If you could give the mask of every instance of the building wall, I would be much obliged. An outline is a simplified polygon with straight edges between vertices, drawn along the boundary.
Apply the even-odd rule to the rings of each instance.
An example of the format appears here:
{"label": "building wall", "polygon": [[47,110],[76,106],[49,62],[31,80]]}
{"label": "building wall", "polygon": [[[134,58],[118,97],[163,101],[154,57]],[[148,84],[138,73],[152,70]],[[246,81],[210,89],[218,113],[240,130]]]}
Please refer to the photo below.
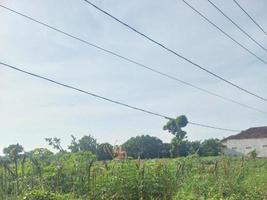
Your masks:
{"label": "building wall", "polygon": [[257,153],[258,157],[267,157],[267,138],[259,138],[255,139],[230,139],[222,143],[227,147],[225,150],[225,154],[230,155],[234,155],[238,156],[242,155],[246,155],[255,149]]}

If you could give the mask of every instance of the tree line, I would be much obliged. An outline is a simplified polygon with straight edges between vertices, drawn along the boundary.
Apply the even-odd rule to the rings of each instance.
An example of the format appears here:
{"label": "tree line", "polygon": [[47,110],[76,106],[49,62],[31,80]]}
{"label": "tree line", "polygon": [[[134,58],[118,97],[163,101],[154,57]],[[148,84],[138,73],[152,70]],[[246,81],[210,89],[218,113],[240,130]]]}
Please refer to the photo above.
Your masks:
{"label": "tree line", "polygon": [[[22,145],[18,144],[13,144],[3,149],[4,156],[0,157],[0,199],[10,199],[21,196],[26,200],[39,199],[56,199],[46,197],[51,194],[45,191],[53,192],[56,194],[96,195],[98,189],[104,190],[112,185],[110,181],[101,181],[105,177],[112,180],[120,175],[113,175],[115,167],[119,167],[117,172],[120,173],[125,163],[132,163],[134,168],[138,169],[138,176],[141,175],[141,181],[145,168],[141,167],[142,159],[165,158],[171,158],[191,155],[208,156],[215,156],[220,154],[221,150],[221,145],[219,139],[209,139],[202,142],[198,141],[188,141],[186,138],[187,133],[181,129],[188,123],[186,116],[181,116],[174,119],[170,119],[163,128],[174,136],[170,143],[165,143],[158,138],[148,135],[142,135],[130,138],[121,145],[112,145],[108,143],[100,143],[91,135],[85,135],[79,139],[71,134],[71,141],[67,148],[64,148],[61,143],[61,139],[56,137],[50,138],[45,138],[46,142],[55,150],[53,152],[46,148],[36,148],[31,151],[25,151]],[[124,160],[123,162],[112,161],[106,162],[115,158],[115,159]],[[35,196],[34,199],[26,195]],[[133,170],[127,169],[127,173]],[[110,173],[110,176],[104,175]],[[107,183],[107,186],[101,187]],[[66,200],[71,198],[62,198]],[[97,160],[104,162],[96,162]],[[35,198],[37,194],[38,198]],[[41,194],[42,198],[39,198]],[[149,161],[154,162],[154,160]]]}
{"label": "tree line", "polygon": [[[219,139],[209,139],[202,141],[190,141],[186,139],[187,133],[181,129],[186,126],[188,122],[187,117],[183,115],[174,119],[170,119],[162,128],[174,135],[170,143],[165,143],[161,140],[159,138],[148,135],[143,135],[132,137],[120,146],[127,154],[128,158],[138,159],[167,158],[171,158],[181,156],[186,156],[194,154],[201,156],[216,156],[221,154],[222,146]],[[45,138],[48,144],[54,149],[60,152],[66,152],[68,151],[73,153],[84,152],[90,152],[96,156],[97,160],[110,160],[114,157],[113,153],[116,146],[109,143],[98,143],[96,139],[91,135],[85,135],[78,140],[74,135],[71,135],[71,142],[66,150],[62,147],[60,138]],[[4,148],[3,152],[6,158],[11,158],[16,166],[16,162],[24,150],[22,146],[18,144],[14,144]],[[36,151],[44,151],[53,154],[52,152],[47,149],[38,148],[28,153],[29,155]]]}

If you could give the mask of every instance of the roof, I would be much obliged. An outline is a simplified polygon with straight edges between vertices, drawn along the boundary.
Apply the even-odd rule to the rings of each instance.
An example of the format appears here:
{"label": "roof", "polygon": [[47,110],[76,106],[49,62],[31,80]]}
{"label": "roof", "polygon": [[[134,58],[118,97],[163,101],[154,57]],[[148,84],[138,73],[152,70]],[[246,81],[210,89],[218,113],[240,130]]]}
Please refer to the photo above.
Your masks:
{"label": "roof", "polygon": [[224,141],[232,139],[242,139],[259,138],[267,138],[267,126],[263,126],[265,127],[256,127],[250,128],[244,131],[241,131],[239,134],[233,135],[223,139],[222,141]]}

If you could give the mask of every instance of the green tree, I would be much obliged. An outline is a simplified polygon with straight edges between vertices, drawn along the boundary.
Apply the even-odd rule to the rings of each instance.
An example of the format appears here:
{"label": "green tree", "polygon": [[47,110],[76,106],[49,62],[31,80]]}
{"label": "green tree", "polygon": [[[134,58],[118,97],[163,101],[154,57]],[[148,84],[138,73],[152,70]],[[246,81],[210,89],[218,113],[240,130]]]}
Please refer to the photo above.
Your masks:
{"label": "green tree", "polygon": [[186,140],[180,141],[175,137],[174,137],[171,142],[171,153],[173,157],[180,156],[186,156],[198,153],[200,146],[200,142],[198,141],[193,141],[193,142]]}
{"label": "green tree", "polygon": [[83,137],[77,141],[77,139],[73,136],[72,135],[72,140],[71,144],[68,148],[72,151],[70,152],[84,152],[89,151],[96,155],[97,151],[97,141],[93,136],[89,135]]}
{"label": "green tree", "polygon": [[54,153],[49,150],[45,148],[35,148],[35,149],[29,152],[28,153],[29,157],[32,159],[40,160],[40,161],[44,162],[49,163],[49,162],[51,159],[53,155],[53,154]]}
{"label": "green tree", "polygon": [[126,151],[128,156],[130,156],[134,158],[136,158],[140,157],[141,159],[146,158],[155,158],[160,156],[160,154],[162,147],[163,144],[161,140],[158,138],[147,135],[143,135],[139,136],[133,137],[126,141],[122,146]]}
{"label": "green tree", "polygon": [[48,144],[54,148],[56,150],[60,150],[58,151],[63,152],[66,151],[62,148],[61,144],[61,142],[60,138],[55,137],[53,138],[45,138],[45,141],[49,143]]}
{"label": "green tree", "polygon": [[18,177],[18,164],[19,158],[20,158],[22,153],[24,150],[24,148],[19,144],[13,144],[3,149],[3,153],[13,162],[14,162],[15,170],[16,177]]}
{"label": "green tree", "polygon": [[71,143],[68,147],[69,150],[70,148],[71,152],[75,153],[78,152],[79,152],[80,148],[79,147],[79,143],[78,145],[77,138],[75,136],[71,135],[72,141],[71,139]]}
{"label": "green tree", "polygon": [[3,153],[14,163],[15,169],[13,173],[15,177],[14,177],[16,181],[17,191],[18,192],[19,185],[19,181],[18,166],[20,157],[22,157],[22,152],[23,154],[24,149],[21,144],[16,143],[18,144],[13,144],[3,149]]}
{"label": "green tree", "polygon": [[200,145],[200,141],[192,141],[191,143],[190,141],[189,154],[199,154]]}
{"label": "green tree", "polygon": [[163,128],[163,130],[166,130],[172,134],[176,137],[178,141],[181,141],[186,138],[186,132],[181,129],[186,126],[188,123],[188,121],[185,115],[181,115],[175,119],[170,119],[167,123]]}
{"label": "green tree", "polygon": [[175,137],[171,140],[171,153],[172,157],[181,156],[187,156],[189,153],[190,143],[187,141],[181,141]]}
{"label": "green tree", "polygon": [[220,154],[222,150],[222,145],[219,139],[206,139],[208,140],[204,140],[201,144],[199,150],[199,155],[202,156],[216,156],[220,155]]}
{"label": "green tree", "polygon": [[171,140],[171,155],[172,157],[185,155],[187,154],[185,148],[186,148],[185,146],[186,144],[181,142],[186,138],[186,132],[181,129],[186,126],[188,123],[188,121],[185,115],[181,115],[175,119],[171,119],[166,123],[168,124],[164,125],[163,130],[166,130],[175,136],[176,137]]}
{"label": "green tree", "polygon": [[113,146],[111,144],[107,143],[102,143],[103,144],[99,144],[97,147],[97,159],[100,160],[110,160],[114,157],[112,156]]}
{"label": "green tree", "polygon": [[160,157],[165,158],[170,158],[171,156],[171,144],[169,143],[163,143],[161,149],[160,153]]}

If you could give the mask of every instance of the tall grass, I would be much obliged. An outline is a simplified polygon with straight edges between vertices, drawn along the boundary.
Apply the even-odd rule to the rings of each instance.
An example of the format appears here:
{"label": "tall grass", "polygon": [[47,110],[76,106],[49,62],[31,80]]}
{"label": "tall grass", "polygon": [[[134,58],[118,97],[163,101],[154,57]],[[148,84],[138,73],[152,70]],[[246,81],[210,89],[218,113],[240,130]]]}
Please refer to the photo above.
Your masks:
{"label": "tall grass", "polygon": [[[170,159],[140,160],[111,161],[107,162],[97,162],[93,156],[89,154],[85,155],[63,154],[56,158],[44,160],[33,161],[29,159],[25,161],[23,168],[19,168],[18,181],[9,171],[4,165],[0,165],[0,199],[23,199],[27,200],[38,199],[54,200],[61,199],[86,199],[107,200],[162,200],[179,199],[183,200],[205,199],[252,200],[263,200],[267,199],[267,160],[261,159],[253,159],[218,157],[209,157],[205,158],[193,157]],[[11,169],[15,166],[9,165]]]}

